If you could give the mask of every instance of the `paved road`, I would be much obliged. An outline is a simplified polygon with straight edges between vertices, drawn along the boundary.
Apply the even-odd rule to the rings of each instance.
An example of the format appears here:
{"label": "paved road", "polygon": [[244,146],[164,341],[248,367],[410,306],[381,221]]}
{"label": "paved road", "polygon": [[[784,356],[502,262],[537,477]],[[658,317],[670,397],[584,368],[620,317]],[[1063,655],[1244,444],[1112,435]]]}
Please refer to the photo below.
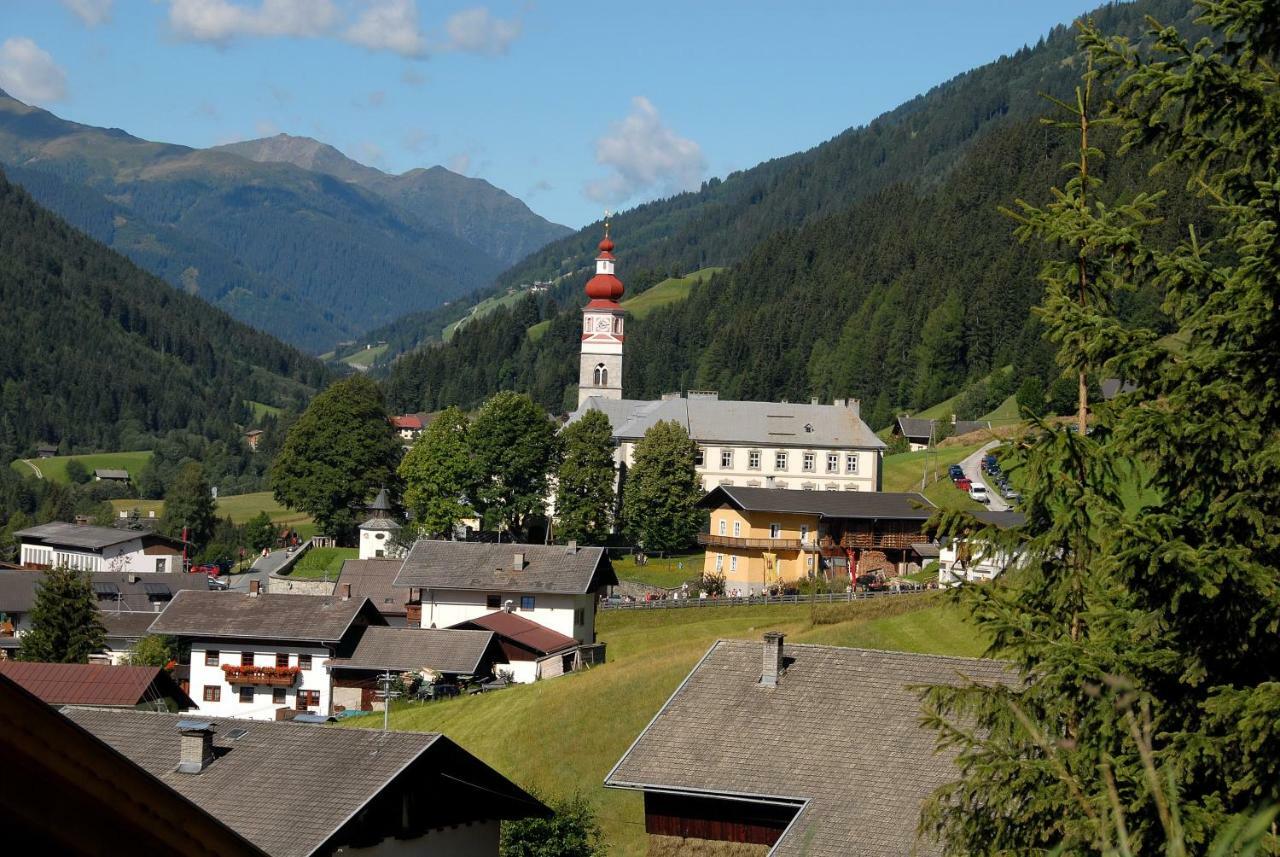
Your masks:
{"label": "paved road", "polygon": [[990,450],[999,446],[1001,441],[992,441],[961,461],[960,465],[966,477],[973,481],[980,482],[986,486],[990,502],[986,506],[992,511],[1005,511],[1011,508],[995,487],[989,483],[987,476],[981,470],[981,460]]}
{"label": "paved road", "polygon": [[251,580],[258,580],[261,588],[265,591],[268,576],[279,569],[289,556],[285,550],[281,549],[269,553],[267,557],[259,557],[249,571],[236,575],[232,575],[229,579],[231,589],[247,591]]}

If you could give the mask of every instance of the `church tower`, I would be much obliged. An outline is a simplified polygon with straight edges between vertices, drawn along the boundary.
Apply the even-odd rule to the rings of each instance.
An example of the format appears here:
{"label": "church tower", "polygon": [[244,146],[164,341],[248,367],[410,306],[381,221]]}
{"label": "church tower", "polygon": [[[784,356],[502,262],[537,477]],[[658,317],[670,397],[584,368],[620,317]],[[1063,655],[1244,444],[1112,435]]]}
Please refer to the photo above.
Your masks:
{"label": "church tower", "polygon": [[595,276],[587,283],[586,292],[590,300],[583,309],[579,390],[579,407],[591,396],[612,399],[622,399],[622,374],[624,311],[618,302],[624,291],[623,283],[614,274],[615,258],[612,254],[614,244],[609,236],[609,225],[606,220],[604,238],[599,244]]}

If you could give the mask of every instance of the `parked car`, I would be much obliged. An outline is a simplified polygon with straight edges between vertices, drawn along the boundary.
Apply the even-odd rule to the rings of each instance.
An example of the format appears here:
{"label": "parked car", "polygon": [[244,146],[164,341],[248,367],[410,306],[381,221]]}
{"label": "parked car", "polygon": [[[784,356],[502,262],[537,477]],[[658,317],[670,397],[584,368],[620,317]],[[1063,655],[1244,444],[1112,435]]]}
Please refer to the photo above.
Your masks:
{"label": "parked car", "polygon": [[222,569],[215,563],[193,565],[190,569],[190,573],[202,573],[212,578],[219,577],[222,573]]}
{"label": "parked car", "polygon": [[211,575],[207,577],[209,589],[222,591],[229,589],[229,585],[227,581]]}
{"label": "parked car", "polygon": [[472,695],[489,692],[495,690],[503,689],[508,686],[508,682],[500,678],[492,678],[472,687],[469,692]]}
{"label": "parked car", "polygon": [[949,468],[949,478],[953,480],[959,479],[964,477],[964,473],[962,467],[958,464],[952,464]]}
{"label": "parked car", "polygon": [[972,483],[967,477],[963,477],[954,481],[955,487],[964,491],[969,491]]}
{"label": "parked car", "polygon": [[989,503],[990,499],[985,484],[978,482],[972,482],[968,490],[970,498],[978,502],[985,503]]}

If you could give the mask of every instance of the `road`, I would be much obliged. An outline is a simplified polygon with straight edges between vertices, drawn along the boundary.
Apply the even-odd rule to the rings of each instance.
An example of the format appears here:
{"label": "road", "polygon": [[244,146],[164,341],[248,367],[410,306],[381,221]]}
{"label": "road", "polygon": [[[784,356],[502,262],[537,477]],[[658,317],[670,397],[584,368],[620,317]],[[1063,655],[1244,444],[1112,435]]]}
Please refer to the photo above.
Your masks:
{"label": "road", "polygon": [[249,571],[236,575],[229,576],[230,589],[247,591],[251,580],[259,580],[260,588],[265,591],[268,576],[279,569],[289,556],[284,549],[273,551],[265,557],[259,557]]}
{"label": "road", "polygon": [[29,467],[30,467],[37,479],[44,479],[43,474],[39,467],[29,460],[24,459],[21,461]]}
{"label": "road", "polygon": [[986,507],[992,511],[1008,511],[1011,507],[999,493],[995,486],[989,483],[986,475],[981,470],[981,460],[989,451],[999,446],[1001,441],[991,441],[961,461],[960,465],[966,477],[973,481],[980,482],[987,487],[988,496],[990,501]]}

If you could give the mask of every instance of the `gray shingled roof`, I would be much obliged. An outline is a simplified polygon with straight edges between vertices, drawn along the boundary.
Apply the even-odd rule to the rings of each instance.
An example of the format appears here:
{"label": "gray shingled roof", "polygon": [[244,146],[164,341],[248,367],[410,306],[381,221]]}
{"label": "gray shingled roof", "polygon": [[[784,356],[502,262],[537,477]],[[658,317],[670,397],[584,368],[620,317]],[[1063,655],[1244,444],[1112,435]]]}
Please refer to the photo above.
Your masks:
{"label": "gray shingled roof", "polygon": [[400,559],[379,558],[375,559],[344,561],[336,584],[335,593],[340,593],[344,584],[350,584],[353,598],[367,597],[381,613],[395,615],[405,615],[407,595],[405,591],[394,586],[394,582],[402,564]]}
{"label": "gray shingled roof", "polygon": [[[208,590],[208,577],[202,574],[160,573],[131,574],[120,572],[92,572],[90,576],[94,584],[113,584],[119,594],[119,602],[113,599],[99,601],[99,607],[105,611],[149,611],[154,619],[154,601],[163,602],[168,599],[157,590],[161,586],[171,596],[188,589],[200,591]],[[45,573],[41,571],[18,571],[0,570],[0,612],[26,613],[34,606],[36,590]],[[154,597],[147,592],[148,586],[157,591]]]}
{"label": "gray shingled roof", "polygon": [[[464,780],[485,781],[499,798],[528,800],[531,807],[541,807],[523,792],[470,757],[458,765],[458,754],[467,755],[445,737],[435,733],[389,732],[360,729],[331,729],[281,722],[245,721],[141,712],[65,708],[63,714],[274,857],[305,857],[321,846],[398,775],[425,753],[441,755],[436,767],[462,774]],[[214,725],[216,759],[200,774],[177,773],[180,721],[197,719]],[[240,738],[227,737],[232,728],[246,730]]]}
{"label": "gray shingled roof", "polygon": [[94,474],[97,478],[104,479],[124,480],[127,481],[131,478],[128,471],[123,469],[99,468],[94,470]]}
{"label": "gray shingled roof", "polygon": [[918,439],[927,442],[930,437],[932,422],[935,439],[940,439],[942,430],[947,429],[949,434],[957,436],[990,429],[991,422],[983,420],[959,420],[948,426],[948,421],[941,419],[932,420],[920,418],[898,417],[897,424],[899,433],[910,439]]}
{"label": "gray shingled roof", "polygon": [[996,511],[984,509],[973,512],[974,517],[985,523],[993,525],[1001,529],[1019,527],[1026,523],[1026,517],[1024,513],[1009,510],[1003,511]]}
{"label": "gray shingled roof", "polygon": [[[564,546],[503,543],[499,544],[421,540],[409,551],[394,585],[444,590],[455,589],[509,592],[585,594],[605,585],[617,584],[617,580],[604,548],[582,546],[573,551]],[[523,553],[526,565],[520,570],[513,569],[515,553]]]}
{"label": "gray shingled roof", "polygon": [[614,400],[591,396],[570,418],[571,423],[588,410],[600,410],[608,416],[616,439],[637,440],[658,421],[673,420],[685,428],[696,442],[706,444],[724,443],[753,445],[879,449],[886,446],[861,419],[856,408],[850,406],[722,400],[717,398],[695,396],[655,400]]}
{"label": "gray shingled roof", "polygon": [[722,641],[715,643],[604,781],[610,787],[762,797],[792,801],[805,806],[772,851],[776,857],[843,857],[850,854],[890,857],[911,853],[941,854],[935,843],[916,841],[918,810],[931,791],[957,776],[949,754],[936,751],[936,735],[920,727],[921,711],[916,685],[974,681],[989,683],[1014,680],[1006,665],[994,661],[808,645],[785,645],[785,654],[791,662],[775,688],[761,687],[762,642]]}
{"label": "gray shingled roof", "polygon": [[365,669],[402,671],[414,671],[426,667],[445,673],[476,675],[487,652],[494,646],[496,655],[501,653],[496,647],[493,632],[474,630],[371,627],[365,629],[350,657],[329,661],[333,669]]}
{"label": "gray shingled roof", "polygon": [[16,531],[15,536],[23,541],[36,542],[52,546],[64,546],[92,550],[98,550],[154,534],[146,532],[63,522],[52,522]]}
{"label": "gray shingled roof", "polygon": [[[183,591],[177,596],[151,626],[150,633],[192,637],[242,638],[324,642],[337,642],[342,638],[368,603],[367,599],[354,597],[346,601],[334,596],[279,594],[251,594],[226,591]],[[381,616],[370,605],[367,611],[370,617],[382,622]]]}
{"label": "gray shingled roof", "polygon": [[153,611],[128,611],[100,610],[100,617],[106,632],[106,638],[130,640],[139,639],[147,635],[150,627],[159,614]]}
{"label": "gray shingled roof", "polygon": [[802,490],[732,486],[719,486],[707,494],[699,503],[704,508],[717,508],[726,503],[745,511],[811,514],[826,518],[899,520],[928,520],[936,510],[933,504],[920,493],[863,492]]}
{"label": "gray shingled roof", "polygon": [[363,530],[377,530],[392,531],[402,529],[402,525],[392,519],[375,517],[368,519],[361,524],[359,528]]}

